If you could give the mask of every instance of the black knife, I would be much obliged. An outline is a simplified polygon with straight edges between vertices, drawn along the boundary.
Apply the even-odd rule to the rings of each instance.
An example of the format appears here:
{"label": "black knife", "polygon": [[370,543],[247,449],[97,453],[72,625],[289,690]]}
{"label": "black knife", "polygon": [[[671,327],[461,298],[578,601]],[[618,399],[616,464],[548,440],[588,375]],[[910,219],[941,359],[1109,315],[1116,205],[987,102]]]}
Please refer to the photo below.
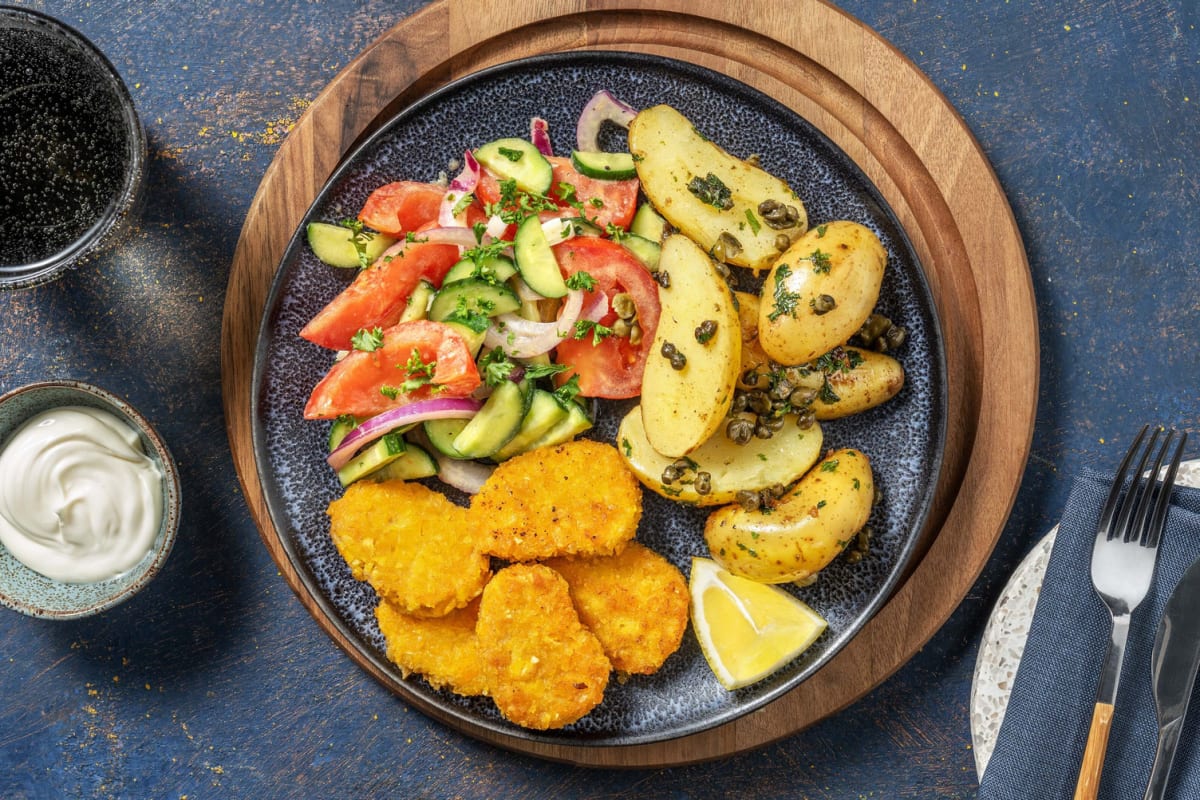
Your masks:
{"label": "black knife", "polygon": [[1155,759],[1143,800],[1161,800],[1164,794],[1177,745],[1200,662],[1200,559],[1189,567],[1177,585],[1168,601],[1156,635],[1151,664],[1154,696],[1159,727],[1159,733]]}

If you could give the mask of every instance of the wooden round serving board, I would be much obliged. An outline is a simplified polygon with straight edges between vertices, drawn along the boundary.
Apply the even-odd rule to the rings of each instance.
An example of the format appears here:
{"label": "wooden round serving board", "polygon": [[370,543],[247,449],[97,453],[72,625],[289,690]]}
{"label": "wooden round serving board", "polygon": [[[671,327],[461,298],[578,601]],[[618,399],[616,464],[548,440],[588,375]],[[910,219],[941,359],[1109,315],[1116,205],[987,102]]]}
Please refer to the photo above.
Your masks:
{"label": "wooden round serving board", "polygon": [[272,279],[292,233],[323,184],[350,148],[394,113],[449,81],[498,63],[547,52],[606,49],[652,53],[702,65],[759,89],[811,121],[857,162],[895,210],[925,267],[941,319],[947,362],[949,409],[945,457],[922,554],[918,552],[906,581],[852,641],[815,675],[765,708],[713,729],[666,742],[616,747],[545,744],[485,731],[471,733],[500,746],[554,760],[597,766],[642,767],[674,765],[720,757],[775,741],[835,713],[875,687],[907,661],[945,622],[982,570],[1011,510],[1029,451],[1035,414],[1039,358],[1035,306],[1028,263],[1010,207],[982,151],[954,109],[913,64],[864,24],[819,0],[717,2],[713,0],[560,0],[538,3],[494,3],[489,0],[440,0],[397,24],[344,69],[315,100],[281,147],[252,202],[235,254],[225,303],[222,338],[223,393],[229,441],[245,497],[264,542],[288,583],[325,629],[365,670],[382,678],[321,614],[284,552],[264,503],[251,436],[252,373],[258,328]]}

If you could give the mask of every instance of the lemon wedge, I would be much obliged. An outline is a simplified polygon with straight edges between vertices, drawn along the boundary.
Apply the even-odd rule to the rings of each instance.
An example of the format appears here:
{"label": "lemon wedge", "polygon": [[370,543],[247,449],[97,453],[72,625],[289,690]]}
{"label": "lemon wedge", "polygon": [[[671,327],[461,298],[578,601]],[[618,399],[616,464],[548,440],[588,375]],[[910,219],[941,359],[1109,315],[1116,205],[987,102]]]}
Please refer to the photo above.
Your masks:
{"label": "lemon wedge", "polygon": [[730,690],[747,686],[770,675],[809,647],[827,627],[827,622],[809,606],[776,586],[756,582],[731,574],[710,559],[693,558],[689,583],[692,622],[703,653],[720,684]]}

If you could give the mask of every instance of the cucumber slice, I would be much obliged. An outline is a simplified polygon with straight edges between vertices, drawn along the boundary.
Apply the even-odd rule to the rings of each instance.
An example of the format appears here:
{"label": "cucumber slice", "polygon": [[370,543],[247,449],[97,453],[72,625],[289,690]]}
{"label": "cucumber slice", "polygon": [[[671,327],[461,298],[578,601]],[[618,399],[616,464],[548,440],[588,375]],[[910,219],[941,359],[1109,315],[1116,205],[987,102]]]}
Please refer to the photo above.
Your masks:
{"label": "cucumber slice", "polygon": [[327,440],[329,452],[333,452],[349,433],[360,424],[358,419],[349,415],[343,415],[335,419],[331,426]]}
{"label": "cucumber slice", "polygon": [[513,312],[520,308],[522,302],[515,292],[503,284],[493,283],[487,280],[478,278],[468,278],[448,284],[443,284],[429,308],[429,318],[434,321],[444,321],[452,317],[461,310],[469,314],[480,314],[487,317]]}
{"label": "cucumber slice", "polygon": [[538,439],[530,444],[525,450],[528,451],[542,447],[560,444],[572,440],[592,427],[593,422],[587,411],[578,402],[571,401],[566,404],[567,416]]}
{"label": "cucumber slice", "polygon": [[620,239],[620,243],[636,257],[650,272],[657,272],[661,253],[661,246],[656,242],[635,234],[628,234]]}
{"label": "cucumber slice", "polygon": [[423,423],[424,432],[432,447],[443,455],[456,459],[466,458],[454,448],[453,442],[471,420],[467,418],[449,419],[428,420]]}
{"label": "cucumber slice", "polygon": [[438,466],[436,460],[424,449],[417,445],[409,443],[403,455],[380,468],[371,474],[372,479],[377,481],[388,480],[415,480],[435,476],[438,472]]}
{"label": "cucumber slice", "polygon": [[505,445],[492,456],[494,460],[501,461],[526,451],[529,445],[538,440],[559,423],[568,418],[568,411],[551,392],[539,389],[534,389],[529,408],[517,434]]}
{"label": "cucumber slice", "polygon": [[404,455],[406,448],[405,441],[398,432],[392,432],[385,435],[367,447],[336,472],[343,487],[371,474],[380,468]]}
{"label": "cucumber slice", "polygon": [[407,301],[405,309],[401,314],[400,322],[427,319],[429,302],[437,290],[432,283],[422,279],[412,293]]}
{"label": "cucumber slice", "polygon": [[635,163],[631,153],[589,152],[574,150],[571,155],[572,164],[581,174],[595,179],[624,180],[633,178],[637,176]]}
{"label": "cucumber slice", "polygon": [[[354,240],[354,232],[343,225],[313,221],[306,226],[306,237],[309,245],[319,260],[330,266],[341,268],[358,268],[362,266]],[[382,234],[363,230],[362,235],[364,254],[368,265],[374,262],[389,247],[397,240]]]}
{"label": "cucumber slice", "polygon": [[503,256],[489,256],[482,259],[482,263],[477,264],[475,260],[470,258],[464,259],[456,263],[446,274],[443,278],[443,285],[470,278],[494,279],[497,283],[503,283],[516,273],[516,267],[512,260]]}
{"label": "cucumber slice", "polygon": [[486,327],[482,330],[477,330],[461,322],[453,320],[446,320],[442,324],[454,329],[463,336],[466,341],[467,347],[473,358],[477,357],[482,347],[486,334]]}
{"label": "cucumber slice", "polygon": [[655,243],[660,243],[664,237],[666,228],[666,220],[648,203],[642,203],[637,209],[630,225],[629,232],[635,234]]}
{"label": "cucumber slice", "polygon": [[527,218],[520,224],[514,237],[514,253],[518,270],[531,289],[546,298],[561,298],[567,294],[568,289],[553,251],[543,231],[539,218],[535,215]]}
{"label": "cucumber slice", "polygon": [[553,178],[553,169],[550,163],[530,141],[517,138],[503,138],[484,145],[475,151],[475,158],[491,172],[502,180],[514,180],[518,189],[530,193],[544,195],[548,193],[551,187]]}
{"label": "cucumber slice", "polygon": [[468,423],[454,440],[452,446],[464,458],[478,459],[492,456],[519,432],[533,395],[519,384],[511,381],[505,381],[496,388],[480,410]]}

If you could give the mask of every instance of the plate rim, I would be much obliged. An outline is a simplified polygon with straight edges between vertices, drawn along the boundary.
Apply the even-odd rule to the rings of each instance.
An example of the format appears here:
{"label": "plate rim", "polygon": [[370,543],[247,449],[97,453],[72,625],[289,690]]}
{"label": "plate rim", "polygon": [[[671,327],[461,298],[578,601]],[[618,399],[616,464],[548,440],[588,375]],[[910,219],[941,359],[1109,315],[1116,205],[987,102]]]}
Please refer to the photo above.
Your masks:
{"label": "plate rim", "polygon": [[390,137],[394,130],[454,93],[499,76],[532,72],[542,65],[611,68],[635,67],[688,73],[700,80],[714,80],[721,92],[746,94],[782,118],[798,121],[803,139],[815,139],[815,146],[825,150],[866,189],[873,212],[890,226],[916,272],[915,287],[922,312],[929,315],[930,373],[937,391],[929,410],[935,422],[933,434],[928,440],[929,463],[920,470],[928,485],[910,511],[912,522],[894,561],[867,602],[852,615],[852,633],[838,637],[834,645],[794,675],[753,700],[720,710],[715,717],[692,721],[665,734],[595,735],[580,731],[537,731],[524,729],[502,720],[485,719],[440,701],[440,692],[403,678],[400,669],[381,654],[343,619],[289,534],[276,536],[307,592],[341,636],[333,641],[357,662],[361,656],[375,668],[367,671],[391,692],[416,705],[445,724],[477,738],[485,732],[549,744],[574,744],[592,748],[621,748],[676,740],[725,725],[760,709],[796,688],[844,649],[896,591],[905,576],[928,523],[944,455],[949,404],[945,350],[941,320],[925,268],[910,237],[885,196],[850,155],[808,119],[753,86],[701,65],[650,52],[586,50],[540,53],[494,64],[461,76],[425,94],[391,115],[345,154],[317,192],[289,240],[274,271],[271,287],[259,322],[251,384],[250,420],[257,476],[274,530],[287,530],[278,523],[288,521],[272,475],[268,474],[267,444],[260,411],[267,354],[264,343],[271,334],[269,324],[297,250],[304,247],[304,223],[345,178],[357,171],[359,158]]}

